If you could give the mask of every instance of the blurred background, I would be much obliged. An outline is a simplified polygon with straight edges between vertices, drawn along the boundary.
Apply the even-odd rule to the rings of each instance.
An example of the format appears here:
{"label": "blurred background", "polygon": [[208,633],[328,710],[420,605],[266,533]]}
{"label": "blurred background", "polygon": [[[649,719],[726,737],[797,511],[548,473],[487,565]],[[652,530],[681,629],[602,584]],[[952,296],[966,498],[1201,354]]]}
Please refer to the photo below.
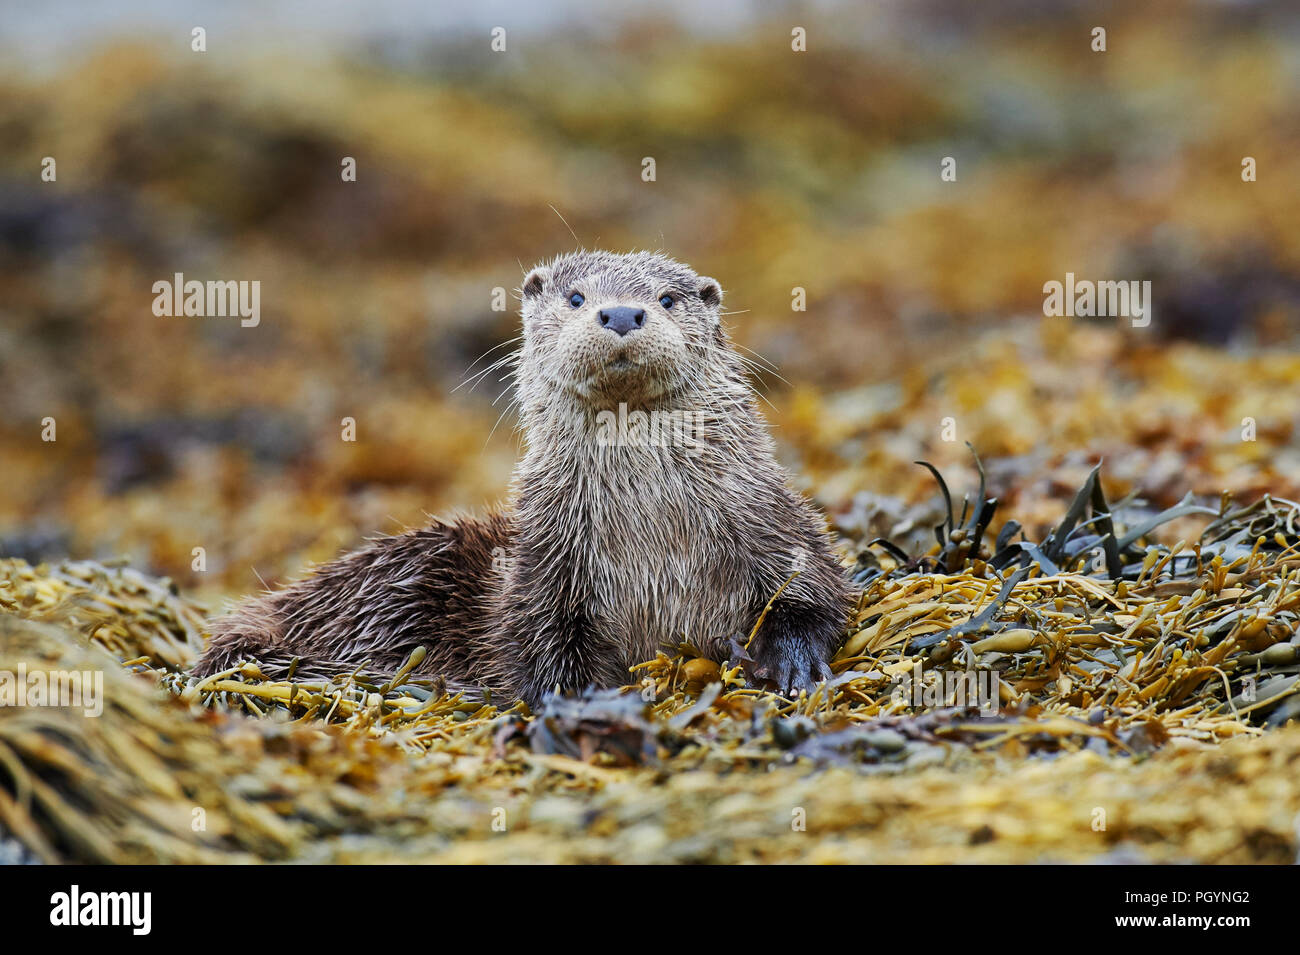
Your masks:
{"label": "blurred background", "polygon": [[[723,283],[733,336],[777,367],[759,383],[783,458],[846,534],[913,533],[930,519],[934,485],[913,459],[941,465],[959,495],[975,477],[966,440],[979,451],[1008,518],[1050,521],[1099,458],[1110,495],[1134,494],[1158,508],[1192,490],[1207,498],[1300,492],[1300,8],[1289,2],[997,2],[539,4],[480,2],[155,2],[5,5],[0,30],[0,556],[125,558],[213,604],[293,575],[368,536],[422,523],[425,513],[482,509],[502,499],[519,445],[496,374],[457,389],[517,334],[516,288],[529,265],[577,246],[662,249]],[[1043,283],[1078,278],[1152,281],[1153,323],[1043,317]],[[188,279],[261,281],[261,319],[154,316],[152,284],[179,272]],[[790,50],[793,27],[807,29],[807,53]],[[1258,182],[1241,181],[1244,156],[1256,159]],[[941,181],[940,161],[956,158],[957,181]],[[357,181],[341,180],[342,157],[356,158]],[[43,157],[57,160],[57,181],[41,181]],[[508,311],[492,310],[495,288],[510,290]],[[642,181],[642,157],[655,157],[656,182]],[[356,442],[341,440],[342,418],[356,419]],[[806,289],[807,311],[792,311],[792,288]],[[206,53],[191,50],[193,27],[206,30]],[[1095,26],[1106,28],[1106,52],[1090,49]],[[44,418],[57,421],[57,442],[42,441]],[[505,51],[491,50],[494,27],[505,28]],[[193,570],[193,548],[205,548],[206,571]]]}

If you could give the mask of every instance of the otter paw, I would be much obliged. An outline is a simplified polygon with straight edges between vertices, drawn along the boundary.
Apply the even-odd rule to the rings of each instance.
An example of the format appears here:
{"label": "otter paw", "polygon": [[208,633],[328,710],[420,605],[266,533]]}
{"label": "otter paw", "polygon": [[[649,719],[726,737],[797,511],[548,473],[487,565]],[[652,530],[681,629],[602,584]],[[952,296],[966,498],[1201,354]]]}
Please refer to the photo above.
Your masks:
{"label": "otter paw", "polygon": [[733,637],[731,642],[734,659],[742,663],[751,683],[792,697],[802,690],[811,691],[816,683],[831,678],[833,674],[828,664],[812,647],[802,643],[787,642],[771,643],[759,637],[748,650]]}

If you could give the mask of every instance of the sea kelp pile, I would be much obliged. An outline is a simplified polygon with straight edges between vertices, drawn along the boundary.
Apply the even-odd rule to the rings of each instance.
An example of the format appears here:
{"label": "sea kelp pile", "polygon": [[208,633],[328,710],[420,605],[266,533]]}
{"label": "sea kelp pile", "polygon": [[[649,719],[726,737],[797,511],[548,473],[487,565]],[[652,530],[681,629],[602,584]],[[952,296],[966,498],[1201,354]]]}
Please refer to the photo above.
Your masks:
{"label": "sea kelp pile", "polygon": [[[196,56],[172,33],[93,45],[80,58],[28,68],[26,48],[0,54],[0,358],[0,453],[7,479],[0,501],[0,556],[125,558],[213,602],[286,578],[356,542],[455,508],[480,509],[504,493],[515,457],[508,418],[486,442],[500,409],[496,376],[452,393],[476,359],[516,336],[519,320],[510,295],[531,263],[584,243],[622,250],[657,246],[721,281],[735,339],[774,363],[799,394],[772,393],[778,438],[832,513],[864,489],[912,503],[927,495],[909,461],[964,468],[962,439],[981,449],[1004,505],[1032,528],[1105,456],[1110,485],[1165,506],[1184,492],[1300,495],[1294,423],[1300,410],[1294,338],[1300,315],[1300,171],[1289,4],[1257,0],[1246,17],[1233,5],[1188,0],[1107,10],[1110,52],[1088,49],[1094,17],[1084,4],[1052,5],[1026,20],[1023,7],[935,0],[922,5],[841,3],[800,12],[813,39],[808,54],[792,54],[787,12],[733,11],[727,29],[694,30],[656,9],[653,24],[547,11],[550,37],[518,37],[503,57],[475,35],[405,28],[400,42],[344,42],[320,54],[301,32],[222,40],[220,56]],[[1043,283],[1065,277],[1153,280],[1152,324],[1074,335],[1090,319],[1043,319]],[[152,285],[179,273],[197,280],[262,280],[261,321],[154,315]],[[1232,340],[1257,346],[1228,353],[1190,346]],[[1239,159],[1258,159],[1258,182],[1242,182]],[[44,156],[58,158],[58,181],[39,180]],[[658,182],[641,180],[644,156],[658,158]],[[340,180],[343,156],[358,159],[356,182]],[[939,178],[944,156],[958,159],[957,182]],[[938,438],[948,416],[960,435],[950,448]],[[340,440],[342,418],[356,419],[356,442]],[[58,441],[41,440],[45,417],[57,420]],[[1246,416],[1259,424],[1254,442],[1239,437]],[[792,310],[793,289],[807,291],[806,311]]]}
{"label": "sea kelp pile", "polygon": [[[1295,855],[1300,729],[1280,726],[1297,715],[1300,507],[1268,498],[1240,507],[1225,499],[1192,546],[1154,543],[1157,527],[1205,507],[1187,502],[1128,527],[1123,505],[1108,505],[1095,469],[1050,534],[1033,542],[1011,520],[988,542],[997,503],[979,493],[956,512],[941,477],[947,513],[929,550],[911,557],[888,540],[861,548],[856,573],[865,591],[833,679],[792,701],[746,685],[743,658],[721,667],[684,647],[635,667],[628,688],[550,700],[534,715],[523,704],[452,696],[404,671],[381,677],[361,669],[323,682],[265,680],[252,662],[199,680],[185,673],[201,643],[201,615],[164,582],[84,562],[34,568],[17,559],[0,563],[0,673],[103,672],[100,714],[65,706],[0,706],[0,822],[23,853],[44,861],[704,860],[1017,861],[1056,859],[1292,861]],[[1230,777],[1234,810],[1224,815],[1218,802]]]}

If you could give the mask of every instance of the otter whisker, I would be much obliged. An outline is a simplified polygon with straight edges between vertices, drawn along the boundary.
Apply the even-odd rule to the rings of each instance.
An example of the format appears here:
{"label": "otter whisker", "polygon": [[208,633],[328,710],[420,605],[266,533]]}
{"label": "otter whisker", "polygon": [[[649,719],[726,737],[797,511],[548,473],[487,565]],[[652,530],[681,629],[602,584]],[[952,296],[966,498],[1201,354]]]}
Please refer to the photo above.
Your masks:
{"label": "otter whisker", "polygon": [[[466,384],[470,384],[470,392],[483,377],[517,360],[517,353],[513,352],[503,357],[498,359],[472,377],[465,379],[453,389],[452,394]],[[511,341],[518,341],[517,338]]]}

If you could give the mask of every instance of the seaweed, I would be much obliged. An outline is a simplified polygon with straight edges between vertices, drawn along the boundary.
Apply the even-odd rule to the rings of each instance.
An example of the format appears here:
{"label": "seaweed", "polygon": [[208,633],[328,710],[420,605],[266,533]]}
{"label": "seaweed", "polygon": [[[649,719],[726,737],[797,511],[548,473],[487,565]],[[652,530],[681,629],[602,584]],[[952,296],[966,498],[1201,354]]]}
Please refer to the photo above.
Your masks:
{"label": "seaweed", "polygon": [[[1210,784],[1220,743],[1253,739],[1249,752],[1282,765],[1300,751],[1300,730],[1285,725],[1300,714],[1300,516],[1294,503],[1272,497],[1239,507],[1225,494],[1217,511],[1188,498],[1150,518],[1108,504],[1096,466],[1040,540],[1010,519],[987,541],[997,507],[980,465],[980,486],[958,516],[938,468],[930,467],[948,514],[928,551],[873,539],[857,557],[862,593],[832,678],[791,699],[747,686],[740,666],[705,660],[689,643],[633,667],[626,688],[546,699],[539,712],[411,675],[420,651],[392,678],[357,670],[325,680],[268,680],[251,661],[201,680],[186,671],[203,644],[203,614],[168,583],[127,568],[77,562],[34,567],[20,560],[0,561],[0,671],[64,672],[81,666],[104,673],[104,712],[93,720],[65,707],[0,706],[0,850],[45,862],[445,861],[534,858],[556,861],[796,859],[809,851],[770,827],[786,806],[812,803],[831,814],[865,798],[902,800],[898,825],[947,826],[905,795],[910,786],[970,829],[962,841],[993,859],[1088,853],[1054,828],[1061,811],[1035,780],[1033,756],[1058,759],[1061,786],[1092,794],[1098,766],[1077,759],[1106,757],[1104,773],[1194,773]],[[617,837],[614,819],[670,819],[686,841]],[[1211,514],[1196,542],[1165,545],[1152,535],[1173,518]],[[741,796],[757,807],[737,835],[707,808]],[[846,817],[835,845],[891,855],[882,843]],[[1200,858],[1255,859],[1238,832],[1223,832],[1223,847],[1197,849]],[[996,836],[1014,820],[1032,820],[1038,841],[1017,851]],[[1259,791],[1300,811],[1300,784]],[[1148,825],[1186,847],[1185,828],[1172,817]],[[524,841],[492,840],[502,826],[530,834]],[[1146,776],[1105,776],[1118,791]],[[580,838],[590,825],[609,835],[604,843]],[[430,808],[413,816],[409,801],[418,795]],[[1256,773],[1240,783],[1252,792],[1262,786]],[[964,800],[986,807],[974,822]]]}

